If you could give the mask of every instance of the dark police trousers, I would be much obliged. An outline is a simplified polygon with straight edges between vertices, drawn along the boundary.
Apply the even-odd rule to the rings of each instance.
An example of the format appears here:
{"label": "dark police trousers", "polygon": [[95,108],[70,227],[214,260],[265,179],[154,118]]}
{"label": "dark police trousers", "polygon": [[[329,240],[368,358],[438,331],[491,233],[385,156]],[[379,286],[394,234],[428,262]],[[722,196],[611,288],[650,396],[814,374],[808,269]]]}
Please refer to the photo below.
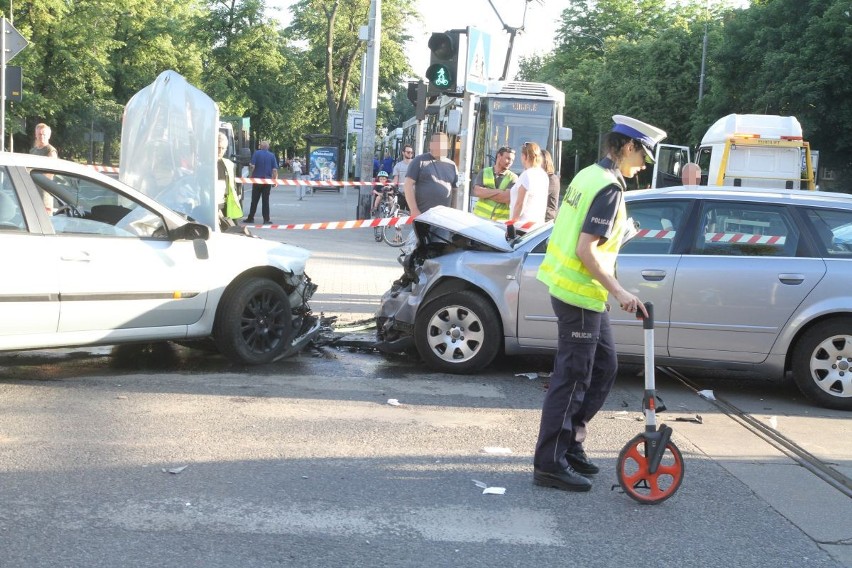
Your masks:
{"label": "dark police trousers", "polygon": [[253,184],[252,189],[252,195],[249,215],[248,216],[249,219],[254,219],[259,201],[262,201],[262,213],[264,222],[267,223],[270,221],[270,194],[272,186],[271,184]]}
{"label": "dark police trousers", "polygon": [[581,446],[586,436],[587,424],[601,408],[613,385],[617,371],[616,351],[609,320],[608,311],[596,312],[567,304],[551,296],[551,302],[558,321],[558,344],[553,373],[543,403],[539,436],[534,457],[534,468],[549,472],[561,471],[567,468],[566,452]]}

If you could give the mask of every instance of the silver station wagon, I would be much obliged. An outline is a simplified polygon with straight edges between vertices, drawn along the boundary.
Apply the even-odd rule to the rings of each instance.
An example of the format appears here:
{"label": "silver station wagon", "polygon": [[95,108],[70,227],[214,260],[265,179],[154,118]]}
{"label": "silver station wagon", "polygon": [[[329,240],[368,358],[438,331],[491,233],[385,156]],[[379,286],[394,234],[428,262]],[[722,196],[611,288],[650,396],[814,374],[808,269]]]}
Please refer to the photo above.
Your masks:
{"label": "silver station wagon", "polygon": [[[655,305],[655,355],[657,364],[757,371],[779,381],[789,372],[802,392],[817,405],[852,410],[852,195],[817,192],[695,187],[676,187],[626,193],[627,209],[639,231],[623,248],[617,263],[618,279],[627,289]],[[396,353],[413,347],[431,368],[450,373],[473,373],[489,365],[501,350],[510,355],[554,352],[558,330],[546,287],[535,278],[553,226],[548,223],[516,238],[503,226],[450,208],[435,208],[415,220],[416,248],[401,259],[405,273],[384,296],[378,314],[378,347]],[[613,310],[610,315],[621,360],[636,361],[643,357],[642,324],[623,311]]]}

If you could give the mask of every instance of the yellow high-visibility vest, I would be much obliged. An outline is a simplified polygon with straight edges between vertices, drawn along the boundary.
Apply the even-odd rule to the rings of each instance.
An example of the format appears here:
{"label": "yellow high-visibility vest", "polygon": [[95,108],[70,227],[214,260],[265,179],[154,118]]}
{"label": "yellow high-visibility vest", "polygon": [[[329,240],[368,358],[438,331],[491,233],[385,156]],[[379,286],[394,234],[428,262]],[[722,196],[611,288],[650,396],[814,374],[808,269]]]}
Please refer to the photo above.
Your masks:
{"label": "yellow high-visibility vest", "polygon": [[[508,220],[510,215],[509,204],[504,203],[500,203],[491,199],[482,198],[478,198],[473,211],[474,214],[482,218],[501,221]],[[493,167],[488,167],[483,169],[483,186],[487,188],[505,190],[511,186],[518,177],[511,170],[507,170],[500,182],[500,188],[496,187],[496,180]]]}
{"label": "yellow high-visibility vest", "polygon": [[[568,304],[598,312],[605,311],[608,292],[600,282],[593,277],[577,256],[576,249],[582,228],[595,197],[604,187],[614,184],[621,186],[620,181],[613,171],[595,164],[580,171],[571,182],[559,210],[543,261],[536,277],[548,286],[551,295]],[[621,198],[611,236],[597,249],[601,254],[601,265],[608,273],[614,273],[615,264],[625,226],[626,208]]]}

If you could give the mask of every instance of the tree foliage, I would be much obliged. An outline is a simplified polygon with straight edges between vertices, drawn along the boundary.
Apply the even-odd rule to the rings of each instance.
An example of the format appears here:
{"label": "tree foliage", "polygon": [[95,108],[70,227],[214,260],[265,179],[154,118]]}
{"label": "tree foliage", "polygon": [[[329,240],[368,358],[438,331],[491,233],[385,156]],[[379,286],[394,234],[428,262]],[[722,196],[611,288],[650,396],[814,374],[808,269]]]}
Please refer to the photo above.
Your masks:
{"label": "tree foliage", "polygon": [[[359,27],[366,25],[370,0],[300,0],[291,7],[293,19],[286,29],[268,15],[264,0],[30,0],[15,3],[14,25],[31,44],[12,62],[23,67],[24,99],[7,107],[7,132],[13,133],[15,150],[29,149],[34,124],[42,120],[53,126],[53,140],[63,157],[86,159],[95,146],[86,139],[88,132],[104,132],[95,160],[107,162],[116,159],[122,109],[131,96],[169,68],[180,73],[219,103],[222,115],[250,117],[255,139],[268,138],[276,149],[290,151],[302,146],[304,133],[344,134],[348,109],[357,108],[364,43],[358,40]],[[574,141],[564,146],[568,165],[575,154],[582,166],[597,158],[599,136],[610,127],[613,113],[630,114],[663,127],[669,134],[668,142],[695,144],[712,121],[730,112],[797,115],[813,147],[820,149],[822,165],[852,173],[852,89],[849,54],[852,50],[852,10],[848,0],[753,0],[747,9],[733,9],[723,0],[679,0],[571,0],[562,13],[552,52],[521,61],[519,78],[550,83],[566,93],[565,124],[574,130]],[[382,30],[379,75],[379,128],[394,129],[412,114],[402,80],[412,74],[405,53],[408,24],[418,16],[409,1],[382,0]],[[708,40],[703,97],[698,101],[704,35]],[[6,16],[10,2],[0,2]]]}
{"label": "tree foliage", "polygon": [[[218,102],[222,116],[250,117],[254,139],[267,138],[279,149],[295,149],[303,144],[303,134],[317,132],[345,133],[347,109],[357,106],[364,43],[357,40],[359,27],[366,24],[369,0],[336,0],[331,2],[304,0],[293,6],[294,22],[286,31],[277,21],[268,17],[264,0],[32,0],[15,6],[15,26],[31,44],[14,60],[24,68],[24,100],[8,108],[8,130],[14,133],[16,150],[30,148],[33,127],[39,121],[49,122],[53,130],[52,140],[64,158],[87,159],[93,147],[86,139],[89,132],[104,132],[104,144],[99,146],[95,161],[109,162],[116,159],[122,109],[130,97],[155,79],[163,70],[174,69]],[[409,4],[398,0],[384,0],[382,45],[379,86],[382,95],[382,116],[392,117],[391,97],[398,89],[401,78],[410,71],[403,49],[407,23],[414,14]]]}
{"label": "tree foliage", "polygon": [[[629,114],[667,129],[669,143],[696,144],[713,120],[730,113],[754,113],[794,115],[802,122],[806,137],[821,153],[821,163],[836,168],[849,168],[852,149],[852,87],[847,79],[850,69],[848,54],[852,48],[852,25],[849,0],[754,0],[747,9],[732,9],[723,2],[708,5],[704,0],[685,0],[675,4],[644,0],[575,0],[563,11],[554,49],[550,54],[521,62],[521,77],[550,83],[566,92],[566,124],[574,129],[574,140],[565,151],[581,155],[581,167],[596,158],[599,135],[611,126],[611,114]],[[704,33],[708,38],[703,97],[698,101]]]}
{"label": "tree foliage", "polygon": [[[361,61],[367,45],[358,39],[359,28],[368,22],[370,2],[366,0],[301,0],[292,7],[294,18],[286,33],[295,40],[307,46],[303,53],[305,65],[305,79],[315,87],[322,85],[328,116],[327,122],[316,126],[325,126],[334,137],[343,138],[346,132],[347,110],[358,107],[358,97],[361,78]],[[393,92],[403,77],[411,71],[403,50],[404,43],[410,39],[404,31],[413,14],[410,3],[399,0],[382,0],[382,25],[379,73],[379,92]]]}

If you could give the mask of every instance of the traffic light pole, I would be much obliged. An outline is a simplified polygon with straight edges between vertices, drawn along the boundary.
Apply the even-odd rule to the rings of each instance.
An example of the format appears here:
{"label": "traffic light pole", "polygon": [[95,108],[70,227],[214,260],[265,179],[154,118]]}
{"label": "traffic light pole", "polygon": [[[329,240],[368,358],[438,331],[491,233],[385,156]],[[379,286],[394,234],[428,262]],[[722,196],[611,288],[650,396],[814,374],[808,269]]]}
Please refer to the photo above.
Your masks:
{"label": "traffic light pole", "polygon": [[5,151],[5,134],[6,112],[6,86],[5,82],[6,74],[6,19],[2,17],[2,23],[0,23],[0,52],[0,151]]}
{"label": "traffic light pole", "polygon": [[460,136],[459,177],[459,187],[455,195],[455,202],[452,204],[454,208],[465,211],[470,211],[470,180],[468,176],[468,172],[471,166],[471,160],[473,148],[473,139],[474,131],[473,127],[474,119],[474,110],[475,106],[474,95],[467,91],[465,91],[463,99],[461,129]]}
{"label": "traffic light pole", "polygon": [[365,88],[364,95],[362,148],[360,153],[361,163],[361,171],[360,178],[362,182],[373,180],[373,156],[375,149],[375,140],[379,62],[381,27],[381,0],[371,0],[368,27],[368,42],[364,81]]}
{"label": "traffic light pole", "polygon": [[422,80],[418,82],[416,97],[416,128],[414,144],[414,149],[415,155],[423,154],[424,125],[427,101],[427,86]]}

